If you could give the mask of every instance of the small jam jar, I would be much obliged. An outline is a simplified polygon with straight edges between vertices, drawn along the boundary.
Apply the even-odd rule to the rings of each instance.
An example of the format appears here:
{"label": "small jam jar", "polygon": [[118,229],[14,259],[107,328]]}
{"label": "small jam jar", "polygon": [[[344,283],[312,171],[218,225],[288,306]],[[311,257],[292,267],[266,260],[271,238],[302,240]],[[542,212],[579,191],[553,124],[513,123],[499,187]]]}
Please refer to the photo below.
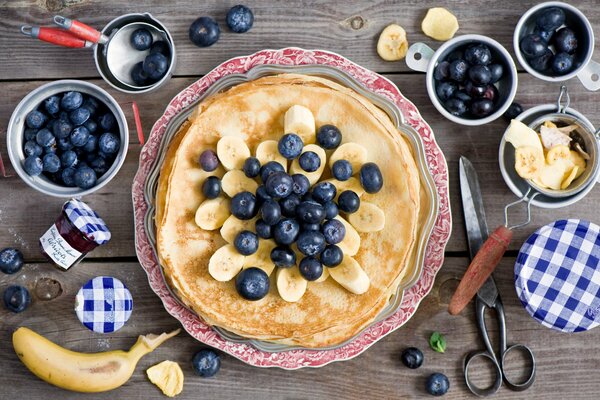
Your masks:
{"label": "small jam jar", "polygon": [[51,262],[62,270],[66,270],[78,263],[91,251],[100,245],[107,243],[111,239],[111,234],[103,219],[86,204],[80,200],[72,199],[64,204],[60,215],[55,222],[40,239],[40,246],[42,254]]}

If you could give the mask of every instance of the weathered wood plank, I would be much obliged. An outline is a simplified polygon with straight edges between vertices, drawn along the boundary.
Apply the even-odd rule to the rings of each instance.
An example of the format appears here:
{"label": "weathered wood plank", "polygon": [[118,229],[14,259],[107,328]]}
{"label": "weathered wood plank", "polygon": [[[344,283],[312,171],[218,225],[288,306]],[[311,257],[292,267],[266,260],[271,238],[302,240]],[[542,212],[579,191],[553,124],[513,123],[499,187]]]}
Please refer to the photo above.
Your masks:
{"label": "weathered wood plank", "polygon": [[[144,6],[137,2],[115,2],[109,6],[103,1],[76,0],[4,1],[1,9],[0,40],[0,79],[67,78],[98,76],[90,50],[65,49],[33,40],[22,35],[19,31],[20,25],[51,25],[52,16],[58,14],[81,19],[99,30],[115,17],[128,13],[149,11],[163,22],[172,33],[178,51],[177,75],[196,75],[206,73],[219,63],[233,56],[249,54],[262,49],[294,46],[325,49],[339,53],[373,70],[394,73],[408,70],[404,62],[384,62],[377,55],[374,47],[379,34],[385,26],[395,21],[406,29],[410,43],[424,41],[436,49],[441,44],[426,37],[420,29],[421,20],[429,6],[444,6],[455,12],[461,27],[458,34],[476,33],[490,36],[497,40],[512,53],[512,33],[518,19],[535,1],[503,1],[487,0],[474,3],[445,0],[429,5],[419,2],[377,1],[369,2],[319,1],[274,2],[246,1],[255,13],[255,23],[252,31],[241,35],[229,32],[224,18],[231,4],[212,0],[199,3],[191,0],[172,2],[157,2]],[[204,15],[213,16],[220,25],[222,34],[219,42],[211,47],[202,49],[194,46],[188,39],[188,27],[194,19]],[[570,2],[585,13],[594,28],[600,26],[600,12],[593,2],[579,0]]]}
{"label": "weathered wood plank", "polygon": [[[446,262],[431,293],[423,301],[414,317],[402,328],[383,339],[362,355],[350,361],[332,364],[319,369],[307,369],[291,372],[275,369],[252,368],[229,356],[223,355],[221,372],[212,379],[203,379],[194,375],[190,362],[192,355],[203,346],[184,332],[141,360],[132,379],[124,386],[112,392],[89,396],[95,399],[160,399],[165,397],[147,381],[144,371],[150,366],[166,359],[179,362],[185,374],[184,392],[177,398],[185,399],[202,398],[223,399],[358,398],[389,399],[406,398],[424,398],[424,377],[436,371],[445,373],[451,381],[451,390],[444,399],[472,398],[463,382],[461,359],[466,353],[484,346],[479,338],[472,305],[455,318],[446,312],[449,297],[468,260],[461,258],[450,258]],[[0,353],[2,397],[15,399],[36,398],[42,393],[49,398],[77,399],[80,395],[52,387],[31,375],[13,353],[10,338],[12,331],[19,326],[28,326],[62,345],[75,350],[90,352],[126,348],[132,345],[138,334],[171,330],[180,325],[163,308],[161,302],[148,286],[144,272],[137,263],[91,263],[87,262],[64,274],[45,264],[28,265],[18,275],[0,275],[0,291],[12,283],[26,285],[34,294],[36,282],[43,277],[59,281],[64,291],[61,296],[49,302],[35,298],[31,308],[20,314],[12,314],[0,307]],[[557,333],[538,324],[525,311],[516,297],[512,277],[513,258],[503,260],[495,276],[507,311],[508,343],[524,343],[533,349],[539,367],[534,386],[522,394],[513,393],[504,386],[497,394],[498,399],[518,398],[539,399],[557,398],[559,392],[579,399],[596,398],[599,361],[592,350],[599,340],[600,330],[572,335]],[[130,289],[134,298],[134,310],[131,320],[116,334],[104,335],[92,333],[82,326],[73,313],[73,298],[80,286],[92,277],[100,274],[114,276],[122,280]],[[419,346],[425,353],[425,364],[418,370],[408,370],[399,361],[400,352],[407,346]],[[427,339],[435,329],[447,336],[448,346],[445,354],[436,353],[428,348]],[[487,369],[483,363],[476,376],[485,383]],[[490,329],[496,334],[495,322]],[[511,370],[518,374],[517,364]]]}

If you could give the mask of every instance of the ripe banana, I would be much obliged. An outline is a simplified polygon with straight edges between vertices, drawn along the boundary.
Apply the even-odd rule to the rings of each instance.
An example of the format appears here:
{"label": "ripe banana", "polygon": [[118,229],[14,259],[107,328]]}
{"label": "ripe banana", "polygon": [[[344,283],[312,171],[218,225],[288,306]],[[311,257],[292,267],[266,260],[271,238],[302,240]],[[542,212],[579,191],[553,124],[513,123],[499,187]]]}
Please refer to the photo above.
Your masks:
{"label": "ripe banana", "polygon": [[359,197],[363,195],[365,191],[358,179],[354,177],[350,177],[347,181],[339,181],[336,179],[328,179],[324,182],[329,182],[333,184],[336,188],[336,201],[341,193],[346,190],[350,190],[356,193]]}
{"label": "ripe banana", "polygon": [[349,215],[347,219],[358,232],[376,232],[382,230],[385,225],[385,214],[379,207],[372,203],[366,202],[361,202],[359,209],[356,212]]}
{"label": "ripe banana", "polygon": [[229,243],[233,244],[236,236],[242,231],[245,230],[254,231],[257,218],[256,217],[249,220],[241,220],[234,216],[235,215],[230,215],[225,221],[222,226],[220,230],[220,234],[223,239]]}
{"label": "ripe banana", "polygon": [[278,142],[274,140],[267,140],[262,142],[257,146],[256,151],[256,157],[263,166],[268,162],[273,161],[277,162],[283,166],[287,172],[287,159],[280,154],[278,148]]}
{"label": "ripe banana", "polygon": [[282,299],[288,302],[296,302],[303,296],[307,288],[308,283],[301,275],[297,266],[289,268],[278,268],[276,280],[278,291]]}
{"label": "ripe banana", "polygon": [[405,30],[400,26],[396,24],[391,24],[383,30],[379,37],[377,45],[377,53],[384,61],[396,61],[404,58],[408,49],[408,43]]}
{"label": "ripe banana", "polygon": [[247,158],[250,157],[250,150],[242,138],[235,136],[224,136],[217,142],[217,155],[222,165],[229,170],[238,169],[242,169],[244,163]]}
{"label": "ripe banana", "polygon": [[363,146],[356,143],[349,142],[341,145],[332,153],[329,160],[329,165],[331,169],[334,163],[339,160],[345,160],[349,161],[352,167],[352,170],[356,173],[358,172],[363,164],[367,162],[367,150]]}
{"label": "ripe banana", "polygon": [[214,199],[208,199],[201,203],[196,212],[195,217],[195,223],[201,228],[207,230],[214,230],[220,228],[229,216],[230,215],[229,206],[229,200],[222,197],[218,197]]}
{"label": "ripe banana", "polygon": [[316,280],[312,282],[319,283],[324,282],[330,276],[329,269],[329,268],[324,266],[322,275]]}
{"label": "ripe banana", "polygon": [[173,397],[179,394],[183,388],[184,377],[183,372],[178,363],[166,360],[149,368],[146,372],[149,380],[158,387],[159,387],[164,394],[169,397]]}
{"label": "ripe banana", "polygon": [[351,256],[356,255],[360,247],[361,240],[359,235],[353,226],[343,218],[338,215],[334,218],[338,220],[344,225],[346,232],[344,238],[341,242],[337,244],[345,255]]}
{"label": "ripe banana", "polygon": [[510,143],[516,148],[525,146],[529,146],[533,147],[537,149],[541,152],[543,152],[541,140],[537,133],[532,129],[523,123],[517,120],[512,120],[505,136],[506,141]]}
{"label": "ripe banana", "polygon": [[275,265],[272,261],[270,255],[272,250],[277,246],[275,242],[270,239],[265,240],[260,238],[257,251],[253,254],[246,257],[243,264],[244,269],[252,267],[256,267],[261,269],[270,276],[274,269],[275,269]]}
{"label": "ripe banana", "polygon": [[531,146],[521,146],[516,148],[515,153],[515,169],[520,176],[525,179],[533,179],[540,175],[541,171],[544,167],[544,159],[543,152],[535,147]]}
{"label": "ripe banana", "polygon": [[369,278],[356,260],[349,256],[345,255],[341,264],[336,267],[329,269],[330,276],[343,287],[354,294],[362,294],[366,292],[370,286],[370,282]]}
{"label": "ripe banana", "polygon": [[316,129],[314,116],[308,108],[300,105],[294,105],[287,110],[284,116],[284,134],[291,133],[297,134],[303,141],[305,145],[315,143],[316,139]]}
{"label": "ripe banana", "polygon": [[150,334],[139,337],[135,344],[127,351],[117,350],[99,353],[81,353],[66,349],[52,342],[26,327],[20,327],[13,334],[12,339],[14,349],[19,358],[30,371],[44,381],[61,388],[73,391],[90,393],[108,391],[119,387],[128,381],[133,373],[138,362],[143,356],[151,352],[168,339],[178,334],[180,329],[172,332],[159,335]]}
{"label": "ripe banana", "polygon": [[232,279],[241,271],[244,264],[245,257],[238,252],[232,244],[226,244],[215,252],[210,259],[208,269],[210,274],[215,280],[223,282],[229,281]]}
{"label": "ripe banana", "polygon": [[294,159],[290,167],[290,174],[302,174],[306,176],[310,182],[311,186],[318,182],[324,170],[326,162],[326,154],[324,150],[320,146],[313,144],[309,144],[304,147],[303,152],[311,151],[316,153],[319,157],[321,161],[320,167],[316,171],[312,172],[306,172],[301,168],[299,163],[299,159]]}
{"label": "ripe banana", "polygon": [[257,181],[247,177],[243,171],[239,170],[229,170],[223,177],[221,183],[222,189],[231,199],[237,194],[243,191],[247,191],[253,193],[255,193],[258,187]]}

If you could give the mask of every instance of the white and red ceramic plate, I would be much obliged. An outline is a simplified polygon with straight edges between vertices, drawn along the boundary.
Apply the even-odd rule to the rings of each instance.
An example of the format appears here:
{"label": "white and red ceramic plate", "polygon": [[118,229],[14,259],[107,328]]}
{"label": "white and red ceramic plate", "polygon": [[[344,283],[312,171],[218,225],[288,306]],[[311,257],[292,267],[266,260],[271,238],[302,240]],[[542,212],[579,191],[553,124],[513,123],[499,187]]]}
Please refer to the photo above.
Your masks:
{"label": "white and red ceramic plate", "polygon": [[[181,322],[188,333],[199,341],[223,351],[251,365],[261,367],[278,367],[286,369],[296,369],[304,367],[319,367],[335,361],[347,360],[359,355],[380,339],[402,326],[415,312],[420,302],[431,290],[436,275],[443,263],[445,247],[451,232],[451,219],[448,190],[448,172],[445,159],[429,126],[423,119],[414,105],[402,95],[398,88],[389,80],[337,54],[320,50],[305,50],[297,48],[287,48],[279,50],[264,50],[248,56],[234,58],[225,62],[179,93],[168,105],[164,113],[153,127],[149,138],[141,152],[139,169],[134,179],[132,191],[135,219],[136,251],[140,262],[147,274],[151,288],[162,300],[167,311]],[[160,144],[169,121],[197,99],[213,84],[225,75],[246,73],[255,66],[264,64],[277,65],[327,65],[343,70],[371,91],[390,100],[400,109],[406,120],[418,133],[424,142],[427,165],[434,179],[440,204],[439,214],[427,245],[423,272],[417,283],[405,291],[400,308],[392,316],[370,326],[349,343],[333,349],[324,350],[294,349],[275,353],[262,351],[246,343],[238,343],[225,340],[195,314],[181,304],[171,293],[164,279],[144,226],[144,220],[148,207],[144,194],[144,184],[159,153]]]}

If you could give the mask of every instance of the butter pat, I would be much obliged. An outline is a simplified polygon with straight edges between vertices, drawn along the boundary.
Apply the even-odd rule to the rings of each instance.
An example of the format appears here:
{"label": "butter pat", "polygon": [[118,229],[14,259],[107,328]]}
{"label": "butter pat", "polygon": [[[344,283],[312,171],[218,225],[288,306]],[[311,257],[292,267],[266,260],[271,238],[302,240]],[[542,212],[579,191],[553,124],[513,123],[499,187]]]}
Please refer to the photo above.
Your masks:
{"label": "butter pat", "polygon": [[169,397],[174,397],[182,392],[184,379],[183,373],[178,363],[172,361],[166,360],[149,368],[146,372],[150,381],[162,390],[163,394]]}

